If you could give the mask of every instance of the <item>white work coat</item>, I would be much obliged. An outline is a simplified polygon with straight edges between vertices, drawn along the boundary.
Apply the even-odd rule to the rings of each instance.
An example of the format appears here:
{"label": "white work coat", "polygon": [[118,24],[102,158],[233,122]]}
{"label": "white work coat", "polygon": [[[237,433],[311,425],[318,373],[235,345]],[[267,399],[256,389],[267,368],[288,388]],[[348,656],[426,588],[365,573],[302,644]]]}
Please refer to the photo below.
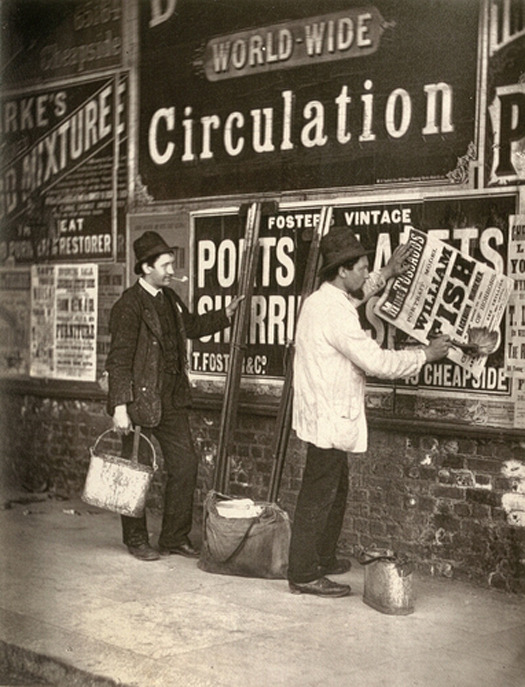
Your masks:
{"label": "white work coat", "polygon": [[361,328],[355,302],[345,292],[326,281],[303,302],[297,325],[294,362],[293,426],[299,438],[321,448],[333,448],[354,452],[365,452],[367,447],[367,428],[365,412],[365,375],[391,379],[416,375],[426,360],[426,355],[422,349],[400,351],[384,350]]}

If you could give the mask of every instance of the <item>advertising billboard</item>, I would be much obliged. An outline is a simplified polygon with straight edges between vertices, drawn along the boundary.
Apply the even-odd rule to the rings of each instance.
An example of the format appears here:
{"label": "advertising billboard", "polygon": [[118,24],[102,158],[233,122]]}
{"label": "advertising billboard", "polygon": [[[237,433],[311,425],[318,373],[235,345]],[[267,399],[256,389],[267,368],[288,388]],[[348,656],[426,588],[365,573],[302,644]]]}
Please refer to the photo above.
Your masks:
{"label": "advertising billboard", "polygon": [[141,89],[139,173],[155,201],[226,194],[396,183],[400,181],[461,183],[454,173],[459,158],[477,156],[471,149],[475,139],[477,43],[479,3],[450,0],[431,2],[379,0],[373,4],[282,0],[269,10],[268,2],[202,3],[180,0],[168,3],[141,3]]}
{"label": "advertising billboard", "polygon": [[[425,244],[439,246],[445,254],[440,265],[448,274],[453,266],[452,255],[457,258],[457,264],[473,266],[469,280],[471,300],[468,313],[474,318],[489,311],[488,297],[492,293],[491,328],[498,330],[497,344],[481,362],[463,359],[457,351],[445,360],[425,365],[418,378],[398,381],[398,388],[438,390],[456,393],[509,395],[511,386],[505,363],[506,339],[503,315],[513,280],[506,276],[509,239],[509,219],[515,210],[515,199],[512,195],[496,198],[430,199],[422,201],[356,204],[334,206],[333,223],[354,230],[365,247],[374,252],[369,269],[378,271],[385,265],[397,246],[408,241],[411,234],[424,237]],[[298,206],[294,209],[271,212],[261,217],[259,259],[246,342],[244,375],[262,380],[279,379],[285,375],[286,349],[293,340],[307,255],[314,228],[319,220],[320,208]],[[237,293],[239,268],[244,228],[242,215],[218,214],[195,215],[193,222],[191,288],[190,307],[198,313],[224,306]],[[191,343],[190,370],[200,378],[223,375],[228,367],[230,329]],[[401,348],[413,343],[413,337],[381,316],[378,296],[372,297],[361,309],[362,325],[382,347]],[[454,312],[458,324],[466,318]],[[463,310],[468,306],[468,299],[461,299]],[[371,379],[369,383],[384,385],[383,381]],[[429,285],[425,276],[424,285],[428,291]],[[485,320],[475,320],[482,327]]]}

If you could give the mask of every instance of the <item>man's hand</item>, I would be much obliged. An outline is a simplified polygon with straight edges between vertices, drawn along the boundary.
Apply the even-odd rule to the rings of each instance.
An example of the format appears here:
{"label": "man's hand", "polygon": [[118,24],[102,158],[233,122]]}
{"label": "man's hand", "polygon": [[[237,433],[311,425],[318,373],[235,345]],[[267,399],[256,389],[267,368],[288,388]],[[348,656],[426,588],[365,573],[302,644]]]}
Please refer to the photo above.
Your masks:
{"label": "man's hand", "polygon": [[440,335],[431,340],[430,344],[423,349],[427,358],[428,363],[439,360],[445,357],[448,353],[450,346],[450,337],[447,335]]}
{"label": "man's hand", "polygon": [[403,274],[409,267],[408,259],[412,251],[412,246],[407,243],[406,244],[400,245],[395,249],[390,259],[381,272],[386,281],[393,277]]}
{"label": "man's hand", "polygon": [[228,306],[226,306],[225,310],[227,317],[231,319],[231,318],[237,309],[240,303],[245,297],[244,295],[240,295],[233,298],[231,302],[230,302]]}
{"label": "man's hand", "polygon": [[128,434],[133,428],[130,418],[128,413],[126,404],[122,404],[115,407],[113,417],[113,428],[116,432],[124,434]]}

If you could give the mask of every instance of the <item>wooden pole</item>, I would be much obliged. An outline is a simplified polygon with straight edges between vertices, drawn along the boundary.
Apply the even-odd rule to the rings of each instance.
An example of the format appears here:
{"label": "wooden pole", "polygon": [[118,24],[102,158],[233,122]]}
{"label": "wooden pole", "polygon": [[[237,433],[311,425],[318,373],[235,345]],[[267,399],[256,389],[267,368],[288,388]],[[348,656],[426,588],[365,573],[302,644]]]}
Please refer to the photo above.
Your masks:
{"label": "wooden pole", "polygon": [[236,419],[243,361],[245,352],[251,300],[253,292],[256,267],[259,248],[259,232],[261,213],[261,203],[255,202],[249,206],[246,219],[245,240],[239,279],[239,295],[245,296],[236,311],[231,337],[229,362],[225,385],[224,401],[222,407],[218,448],[214,479],[214,490],[223,493],[227,492],[230,479],[230,454],[234,425]]}
{"label": "wooden pole", "polygon": [[[291,427],[293,391],[293,369],[294,347],[293,342],[287,348],[285,364],[285,377],[276,422],[276,427],[272,449],[272,455],[273,459],[268,496],[270,502],[276,501],[278,496]],[[324,206],[321,211],[318,224],[309,249],[301,293],[301,298],[298,315],[302,304],[307,296],[311,294],[315,286],[319,262],[321,238],[327,233],[330,227],[333,211],[332,206]]]}

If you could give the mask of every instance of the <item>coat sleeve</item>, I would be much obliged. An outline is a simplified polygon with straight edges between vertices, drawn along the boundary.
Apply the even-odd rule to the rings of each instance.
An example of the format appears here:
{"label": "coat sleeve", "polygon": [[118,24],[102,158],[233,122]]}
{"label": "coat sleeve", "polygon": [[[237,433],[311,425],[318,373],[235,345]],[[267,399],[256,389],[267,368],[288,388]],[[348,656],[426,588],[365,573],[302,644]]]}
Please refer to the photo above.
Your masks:
{"label": "coat sleeve", "polygon": [[226,314],[225,309],[214,311],[210,311],[200,315],[191,313],[181,299],[177,298],[177,304],[181,313],[187,338],[194,339],[209,335],[226,328],[231,324],[229,319]]}
{"label": "coat sleeve", "polygon": [[327,335],[331,344],[343,355],[350,360],[367,375],[383,378],[392,379],[407,377],[417,374],[426,361],[426,355],[422,349],[396,351],[383,349],[362,329],[355,309],[350,313],[344,309],[337,309],[327,318]]}
{"label": "coat sleeve", "polygon": [[133,363],[136,351],[140,324],[140,315],[135,304],[120,299],[113,307],[110,314],[109,328],[111,339],[110,350],[107,358],[106,367],[108,374],[108,409],[111,415],[115,406],[134,401],[133,388]]}

